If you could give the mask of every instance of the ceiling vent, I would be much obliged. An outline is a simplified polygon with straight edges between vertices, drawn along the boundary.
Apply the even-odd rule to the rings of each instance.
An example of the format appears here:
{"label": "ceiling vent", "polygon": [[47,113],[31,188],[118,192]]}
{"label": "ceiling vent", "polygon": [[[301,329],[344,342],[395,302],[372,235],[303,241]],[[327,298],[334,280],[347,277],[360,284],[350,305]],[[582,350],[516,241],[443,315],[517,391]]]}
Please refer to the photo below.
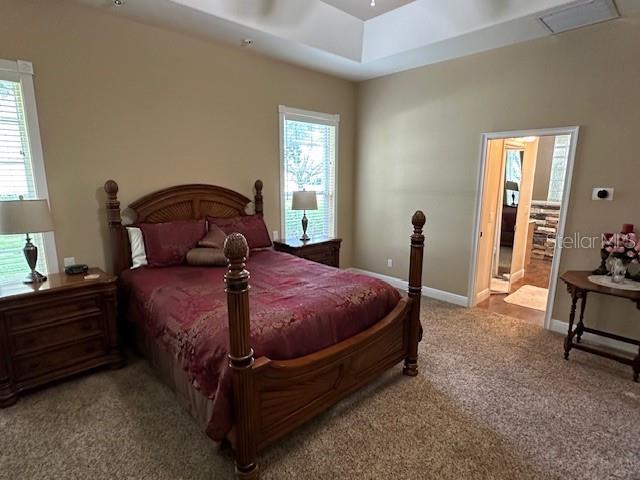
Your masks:
{"label": "ceiling vent", "polygon": [[612,0],[592,0],[579,2],[565,9],[552,11],[538,18],[541,22],[550,32],[554,34],[598,23],[614,19],[620,16],[618,11]]}

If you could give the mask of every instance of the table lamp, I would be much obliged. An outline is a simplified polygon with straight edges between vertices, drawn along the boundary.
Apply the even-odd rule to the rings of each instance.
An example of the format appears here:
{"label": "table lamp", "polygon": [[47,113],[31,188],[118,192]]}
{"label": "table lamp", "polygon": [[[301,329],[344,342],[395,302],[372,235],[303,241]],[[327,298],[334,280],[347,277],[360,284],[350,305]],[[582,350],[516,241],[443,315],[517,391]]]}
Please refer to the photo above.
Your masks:
{"label": "table lamp", "polygon": [[[505,191],[508,190],[515,192],[519,192],[519,185],[517,182],[513,181],[506,181],[505,184]],[[512,202],[511,206],[516,206],[515,199],[515,193],[512,193]]]}
{"label": "table lamp", "polygon": [[20,196],[20,200],[4,201],[0,201],[0,234],[26,234],[26,244],[23,250],[26,259],[31,271],[23,282],[26,283],[40,283],[45,281],[46,277],[35,270],[36,266],[38,253],[37,248],[31,241],[30,234],[51,231],[54,229],[53,220],[49,208],[47,200],[42,199],[34,200],[24,200]]}
{"label": "table lamp", "polygon": [[303,234],[300,240],[305,242],[311,239],[306,233],[308,224],[308,220],[306,216],[306,210],[317,210],[317,199],[315,191],[297,191],[293,192],[292,205],[292,210],[297,211],[304,211],[302,219]]}

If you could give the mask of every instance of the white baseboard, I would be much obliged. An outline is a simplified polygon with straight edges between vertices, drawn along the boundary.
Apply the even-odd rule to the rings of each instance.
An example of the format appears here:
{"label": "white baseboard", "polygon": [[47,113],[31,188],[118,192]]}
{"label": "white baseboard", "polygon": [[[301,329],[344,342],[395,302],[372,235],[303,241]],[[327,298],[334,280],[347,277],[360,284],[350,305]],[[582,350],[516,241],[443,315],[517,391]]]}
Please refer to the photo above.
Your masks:
{"label": "white baseboard", "polygon": [[523,278],[526,270],[522,269],[513,274],[511,277],[511,282],[515,282]]}
{"label": "white baseboard", "polygon": [[490,288],[488,288],[476,294],[476,298],[474,306],[486,300],[491,296],[491,292]]}
{"label": "white baseboard", "polygon": [[[635,355],[638,353],[636,346],[605,337],[603,337],[584,332],[583,339],[591,343],[599,345]],[[551,326],[550,330],[566,336],[568,331],[568,323],[555,319],[551,319]]]}
{"label": "white baseboard", "polygon": [[[423,296],[443,301],[457,305],[467,307],[468,305],[468,297],[428,287],[422,286],[422,292]],[[408,282],[395,277],[355,268],[348,268],[347,270],[366,275],[381,279],[396,288],[407,291],[408,286]]]}

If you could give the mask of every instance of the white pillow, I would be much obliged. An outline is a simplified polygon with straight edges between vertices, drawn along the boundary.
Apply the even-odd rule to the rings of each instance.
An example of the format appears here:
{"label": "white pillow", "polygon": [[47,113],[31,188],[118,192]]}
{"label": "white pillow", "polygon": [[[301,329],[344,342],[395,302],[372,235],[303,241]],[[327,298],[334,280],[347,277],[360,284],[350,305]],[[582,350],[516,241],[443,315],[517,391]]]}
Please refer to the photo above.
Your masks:
{"label": "white pillow", "polygon": [[126,227],[129,238],[132,264],[131,269],[135,269],[141,266],[144,266],[148,264],[144,241],[141,229],[134,227]]}

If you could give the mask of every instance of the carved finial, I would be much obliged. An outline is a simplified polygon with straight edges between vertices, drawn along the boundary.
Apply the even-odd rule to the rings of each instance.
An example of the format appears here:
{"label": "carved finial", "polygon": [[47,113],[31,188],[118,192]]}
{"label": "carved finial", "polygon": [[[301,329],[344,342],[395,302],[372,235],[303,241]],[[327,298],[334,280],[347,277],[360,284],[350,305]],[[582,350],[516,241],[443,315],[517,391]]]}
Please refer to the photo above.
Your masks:
{"label": "carved finial", "polygon": [[248,254],[248,245],[244,236],[239,233],[233,233],[227,237],[224,243],[224,255],[231,264],[243,263]]}
{"label": "carved finial", "polygon": [[426,217],[423,211],[419,210],[417,211],[416,211],[412,217],[412,223],[415,229],[418,230],[422,230],[423,226],[424,226],[426,221]]}
{"label": "carved finial", "polygon": [[263,183],[260,179],[256,180],[254,185],[255,189],[254,206],[255,204],[255,213],[260,215],[263,214],[263,194],[262,196]]}
{"label": "carved finial", "polygon": [[104,188],[105,192],[109,195],[113,196],[117,195],[119,188],[118,183],[113,180],[107,180],[105,183]]}

